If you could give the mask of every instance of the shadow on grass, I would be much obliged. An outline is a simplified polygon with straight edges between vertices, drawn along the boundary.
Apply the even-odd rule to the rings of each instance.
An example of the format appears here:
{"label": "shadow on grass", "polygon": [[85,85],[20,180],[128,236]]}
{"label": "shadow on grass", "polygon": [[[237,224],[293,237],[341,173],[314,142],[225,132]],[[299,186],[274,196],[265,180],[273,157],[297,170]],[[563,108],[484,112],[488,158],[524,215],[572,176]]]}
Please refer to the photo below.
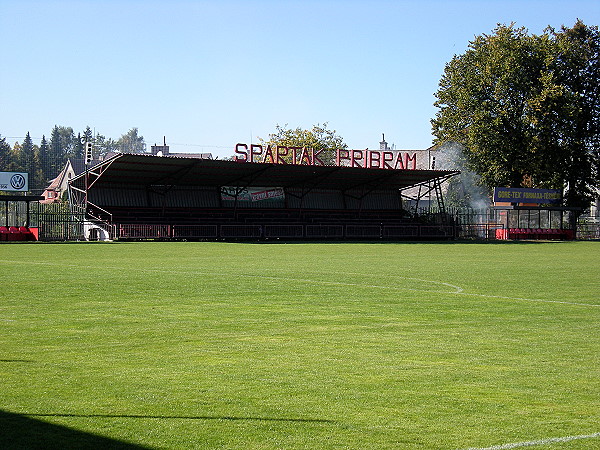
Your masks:
{"label": "shadow on grass", "polygon": [[[58,425],[49,423],[27,416],[0,410],[0,448],[5,449],[102,449],[129,450],[138,450],[147,448],[138,445],[127,443]],[[59,415],[55,417],[63,417]]]}
{"label": "shadow on grass", "polygon": [[66,417],[89,418],[123,418],[146,419],[166,419],[189,420],[211,420],[234,421],[257,421],[280,422],[293,422],[316,423],[334,423],[334,421],[325,419],[282,418],[253,417],[233,416],[177,416],[155,415],[141,415],[129,414],[125,415],[115,414],[28,414],[28,417]]}
{"label": "shadow on grass", "polygon": [[0,410],[0,448],[5,449],[108,449],[123,450],[139,450],[149,448],[124,442],[72,429],[62,425],[51,424],[38,419],[49,418],[110,418],[197,420],[248,421],[322,423],[331,423],[335,421],[324,419],[279,418],[228,416],[182,416],[99,414],[31,414],[24,415]]}

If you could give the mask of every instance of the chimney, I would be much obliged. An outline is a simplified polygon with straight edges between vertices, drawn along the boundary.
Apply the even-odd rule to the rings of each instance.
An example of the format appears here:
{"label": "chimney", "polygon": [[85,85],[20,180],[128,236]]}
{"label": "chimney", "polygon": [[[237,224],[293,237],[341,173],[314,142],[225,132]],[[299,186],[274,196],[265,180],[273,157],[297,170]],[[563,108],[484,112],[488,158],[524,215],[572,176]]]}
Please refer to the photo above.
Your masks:
{"label": "chimney", "polygon": [[382,134],[382,141],[380,143],[380,150],[384,151],[387,150],[388,150],[388,146],[386,140],[385,142],[385,137],[383,132]]}
{"label": "chimney", "polygon": [[159,146],[155,144],[155,145],[151,146],[151,154],[156,155],[160,154],[159,153],[160,151],[161,155],[159,156],[164,156],[169,155],[169,146],[166,145],[166,136],[163,136],[163,146]]}

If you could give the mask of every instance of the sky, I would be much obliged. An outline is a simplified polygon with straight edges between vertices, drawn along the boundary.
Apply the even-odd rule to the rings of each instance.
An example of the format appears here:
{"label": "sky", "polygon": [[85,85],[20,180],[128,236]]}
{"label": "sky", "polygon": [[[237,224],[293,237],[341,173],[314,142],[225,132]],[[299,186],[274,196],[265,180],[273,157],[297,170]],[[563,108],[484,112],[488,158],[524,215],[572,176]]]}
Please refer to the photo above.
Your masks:
{"label": "sky", "polygon": [[35,143],[48,136],[55,125],[72,127],[77,134],[88,126],[96,133],[115,140],[135,126],[148,146],[166,141],[172,152],[189,153],[211,152],[215,157],[231,156],[236,143],[254,143],[274,132],[277,125],[305,129],[325,122],[352,149],[377,148],[384,132],[386,141],[398,149],[426,149],[433,143],[430,120],[435,116],[434,96],[446,64],[456,55],[463,54],[476,35],[492,34],[497,24],[515,24],[539,35],[547,27],[572,26],[578,18],[588,25],[600,25],[600,0],[417,0],[215,0],[211,1],[173,0],[66,0],[60,1],[0,0],[0,133],[12,146],[29,132]]}

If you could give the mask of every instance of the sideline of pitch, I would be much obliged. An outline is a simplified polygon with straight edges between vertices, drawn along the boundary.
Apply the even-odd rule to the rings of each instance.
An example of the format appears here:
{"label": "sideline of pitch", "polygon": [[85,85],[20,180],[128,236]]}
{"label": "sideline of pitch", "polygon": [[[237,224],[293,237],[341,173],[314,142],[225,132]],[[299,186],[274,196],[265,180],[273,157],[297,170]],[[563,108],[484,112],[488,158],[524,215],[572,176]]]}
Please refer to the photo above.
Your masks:
{"label": "sideline of pitch", "polygon": [[464,450],[508,450],[521,447],[537,446],[542,445],[546,445],[556,443],[561,443],[584,439],[592,439],[600,437],[600,432],[594,434],[561,437],[553,438],[549,438],[532,441],[528,441],[516,443],[511,443],[479,448],[472,447]]}

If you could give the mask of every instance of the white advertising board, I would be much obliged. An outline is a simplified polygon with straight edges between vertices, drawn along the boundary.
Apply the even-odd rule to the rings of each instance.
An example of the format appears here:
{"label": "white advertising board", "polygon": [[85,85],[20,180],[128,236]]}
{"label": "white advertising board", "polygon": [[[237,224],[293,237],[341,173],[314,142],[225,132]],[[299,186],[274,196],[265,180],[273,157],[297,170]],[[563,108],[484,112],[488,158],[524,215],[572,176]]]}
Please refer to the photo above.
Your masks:
{"label": "white advertising board", "polygon": [[0,191],[9,191],[28,192],[28,173],[12,172],[0,172]]}

